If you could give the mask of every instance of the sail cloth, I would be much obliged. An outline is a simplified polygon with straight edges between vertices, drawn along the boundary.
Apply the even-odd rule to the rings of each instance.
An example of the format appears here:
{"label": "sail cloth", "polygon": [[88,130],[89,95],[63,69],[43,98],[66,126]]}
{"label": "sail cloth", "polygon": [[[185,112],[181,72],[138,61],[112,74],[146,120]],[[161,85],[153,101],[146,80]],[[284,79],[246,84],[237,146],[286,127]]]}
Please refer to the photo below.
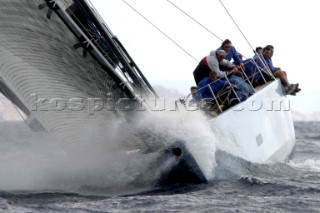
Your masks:
{"label": "sail cloth", "polygon": [[[48,131],[54,135],[68,149],[73,149],[79,146],[79,133],[90,124],[102,122],[113,119],[117,116],[113,110],[96,110],[102,105],[106,106],[111,98],[127,97],[115,84],[113,80],[89,54],[85,59],[82,55],[82,48],[74,49],[73,45],[79,42],[56,15],[52,15],[50,20],[46,16],[47,10],[39,10],[38,5],[44,2],[39,0],[14,0],[8,1],[0,0],[0,77]],[[91,107],[95,107],[96,111]]]}

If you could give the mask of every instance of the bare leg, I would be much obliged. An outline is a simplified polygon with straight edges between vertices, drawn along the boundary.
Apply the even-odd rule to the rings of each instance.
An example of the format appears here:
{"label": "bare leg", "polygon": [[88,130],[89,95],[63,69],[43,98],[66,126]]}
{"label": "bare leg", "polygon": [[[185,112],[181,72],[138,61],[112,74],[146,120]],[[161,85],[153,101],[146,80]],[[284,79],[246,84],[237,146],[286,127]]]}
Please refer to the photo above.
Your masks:
{"label": "bare leg", "polygon": [[275,77],[280,79],[281,83],[285,86],[287,86],[289,83],[287,76],[285,72],[280,70],[278,70],[274,72],[274,75]]}

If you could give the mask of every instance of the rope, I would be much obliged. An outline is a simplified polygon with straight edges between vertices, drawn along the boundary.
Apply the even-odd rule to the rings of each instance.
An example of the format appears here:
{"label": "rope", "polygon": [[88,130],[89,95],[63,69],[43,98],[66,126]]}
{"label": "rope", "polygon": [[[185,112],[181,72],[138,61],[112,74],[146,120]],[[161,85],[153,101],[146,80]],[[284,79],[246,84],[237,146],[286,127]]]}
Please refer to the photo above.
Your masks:
{"label": "rope", "polygon": [[154,24],[150,21],[138,11],[132,6],[124,0],[121,0],[126,4],[134,11],[138,14],[150,24],[162,34],[166,37],[177,46],[183,51],[197,62],[199,63],[199,61],[193,56],[188,52],[181,46],[179,44],[166,34]]}
{"label": "rope", "polygon": [[206,27],[203,25],[198,21],[191,16],[187,13],[184,11],[179,7],[173,3],[169,0],[166,1],[168,2],[179,10],[195,22],[206,30],[215,37],[219,39],[220,41],[224,41],[223,40],[211,31]]}
{"label": "rope", "polygon": [[252,46],[244,34],[241,30],[240,28],[231,15],[228,10],[225,6],[221,0],[219,0],[221,4],[224,8],[233,22],[236,26],[242,35],[245,39],[246,41],[253,51],[254,51],[253,47]]}

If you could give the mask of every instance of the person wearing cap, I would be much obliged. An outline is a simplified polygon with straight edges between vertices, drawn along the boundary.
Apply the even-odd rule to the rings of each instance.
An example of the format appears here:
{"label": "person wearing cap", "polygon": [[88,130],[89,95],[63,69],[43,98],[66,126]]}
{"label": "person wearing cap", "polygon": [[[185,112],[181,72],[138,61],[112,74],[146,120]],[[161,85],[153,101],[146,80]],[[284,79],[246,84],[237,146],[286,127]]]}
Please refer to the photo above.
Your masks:
{"label": "person wearing cap", "polygon": [[[198,85],[200,81],[204,78],[209,76],[210,71],[212,71],[216,72],[218,78],[220,78],[226,76],[227,74],[237,72],[237,68],[229,61],[224,59],[224,57],[228,54],[223,50],[212,50],[209,55],[203,58],[197,66],[193,73],[196,84],[197,85]],[[225,66],[231,69],[227,72],[225,71],[221,71],[219,67],[219,63],[220,64]]]}

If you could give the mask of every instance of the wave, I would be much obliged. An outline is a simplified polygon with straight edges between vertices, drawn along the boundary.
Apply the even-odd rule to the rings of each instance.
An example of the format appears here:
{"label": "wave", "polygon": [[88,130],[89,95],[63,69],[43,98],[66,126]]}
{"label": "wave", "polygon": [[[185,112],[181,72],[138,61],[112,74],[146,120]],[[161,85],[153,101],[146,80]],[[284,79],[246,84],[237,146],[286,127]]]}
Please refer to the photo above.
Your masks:
{"label": "wave", "polygon": [[246,184],[255,185],[261,185],[272,184],[266,180],[263,180],[263,179],[251,176],[243,176],[238,180],[241,182]]}
{"label": "wave", "polygon": [[312,159],[308,159],[306,160],[302,160],[304,161],[297,162],[293,160],[288,163],[288,165],[289,165],[295,168],[309,170],[309,171],[320,172],[320,160]]}

